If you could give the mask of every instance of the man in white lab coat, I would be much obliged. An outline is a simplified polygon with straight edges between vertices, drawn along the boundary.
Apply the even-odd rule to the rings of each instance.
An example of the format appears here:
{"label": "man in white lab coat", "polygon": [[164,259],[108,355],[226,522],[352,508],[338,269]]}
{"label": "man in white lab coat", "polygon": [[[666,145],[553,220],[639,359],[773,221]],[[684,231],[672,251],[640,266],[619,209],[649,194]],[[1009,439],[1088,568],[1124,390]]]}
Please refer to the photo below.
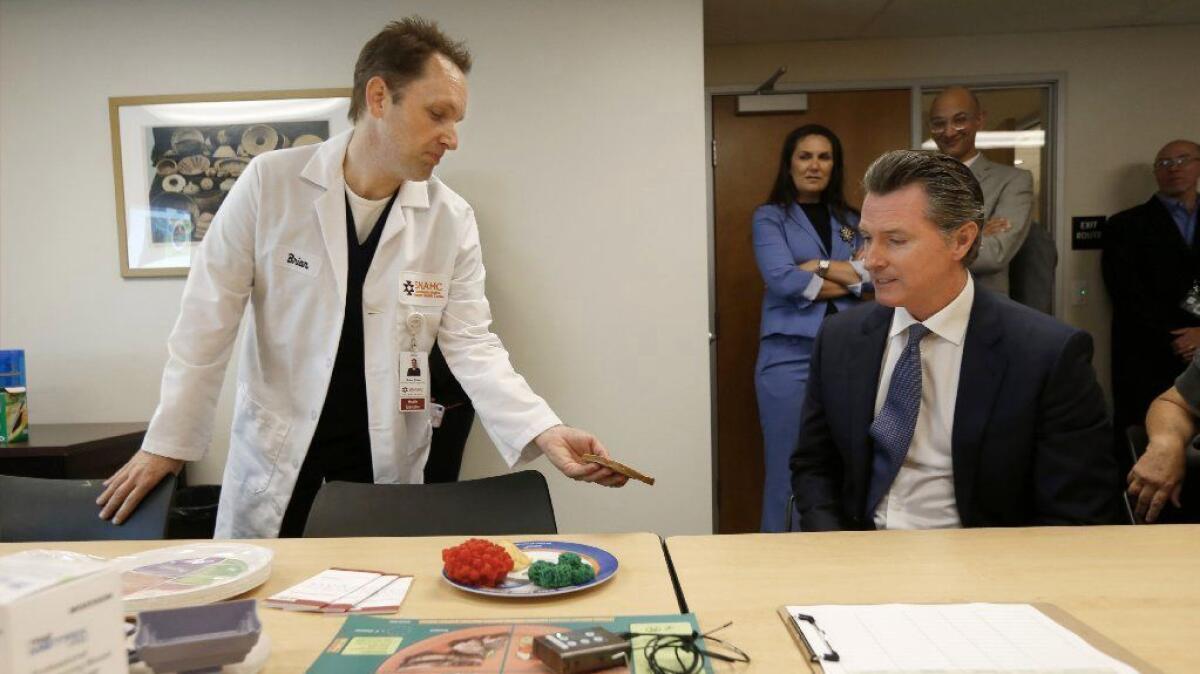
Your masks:
{"label": "man in white lab coat", "polygon": [[456,124],[465,117],[470,54],[425,20],[415,17],[392,23],[365,45],[356,64],[350,116],[355,128],[318,145],[268,152],[252,161],[223,204],[194,259],[176,325],[170,337],[160,400],[140,451],[106,483],[100,516],[121,523],[164,476],[202,457],[210,444],[216,400],[243,314],[249,317],[241,355],[232,432],[216,528],[216,537],[300,536],[317,489],[326,480],[390,483],[421,483],[431,432],[427,379],[407,371],[415,358],[427,374],[427,356],[436,338],[453,372],[473,402],[487,432],[511,467],[544,453],[562,473],[579,480],[621,487],[626,478],[606,468],[578,460],[585,453],[608,454],[594,435],[565,426],[514,370],[499,339],[491,332],[478,232],[471,206],[431,174],[444,153],[457,148]]}

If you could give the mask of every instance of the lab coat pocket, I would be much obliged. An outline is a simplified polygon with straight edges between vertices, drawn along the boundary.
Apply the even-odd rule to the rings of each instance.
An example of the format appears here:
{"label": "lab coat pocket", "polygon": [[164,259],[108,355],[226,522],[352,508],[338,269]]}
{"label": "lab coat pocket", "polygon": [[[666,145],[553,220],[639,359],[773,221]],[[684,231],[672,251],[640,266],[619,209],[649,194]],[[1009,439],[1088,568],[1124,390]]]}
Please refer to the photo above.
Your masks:
{"label": "lab coat pocket", "polygon": [[281,416],[269,410],[250,397],[244,385],[239,385],[236,408],[231,434],[230,461],[235,461],[247,489],[257,494],[267,490],[275,472],[280,453],[286,439],[290,424]]}

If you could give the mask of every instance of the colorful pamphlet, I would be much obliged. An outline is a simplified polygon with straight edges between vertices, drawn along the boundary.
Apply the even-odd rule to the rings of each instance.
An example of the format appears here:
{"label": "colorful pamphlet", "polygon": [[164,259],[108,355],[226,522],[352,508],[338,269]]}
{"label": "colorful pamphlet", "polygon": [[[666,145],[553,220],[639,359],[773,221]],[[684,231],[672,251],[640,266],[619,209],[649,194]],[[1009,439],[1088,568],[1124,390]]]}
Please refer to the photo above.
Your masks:
{"label": "colorful pamphlet", "polygon": [[[452,671],[456,674],[545,674],[548,670],[533,654],[533,639],[541,635],[598,627],[602,627],[616,634],[666,635],[671,634],[690,635],[698,629],[694,614],[630,616],[585,619],[577,618],[495,622],[406,619],[391,619],[363,616],[349,616],[335,637],[308,670],[308,674],[397,674],[410,671]],[[623,666],[605,670],[605,674],[651,674],[644,655],[640,652],[651,636],[633,638],[632,661]],[[711,674],[712,668],[706,661],[699,671]]]}

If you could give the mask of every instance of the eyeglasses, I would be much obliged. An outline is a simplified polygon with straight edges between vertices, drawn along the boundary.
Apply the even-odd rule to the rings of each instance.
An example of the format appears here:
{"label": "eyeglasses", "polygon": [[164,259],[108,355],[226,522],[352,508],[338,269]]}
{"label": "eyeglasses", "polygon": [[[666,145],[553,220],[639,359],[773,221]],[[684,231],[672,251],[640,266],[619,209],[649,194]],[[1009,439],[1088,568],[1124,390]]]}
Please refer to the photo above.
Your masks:
{"label": "eyeglasses", "polygon": [[973,115],[965,113],[959,113],[949,121],[943,118],[937,118],[931,119],[929,127],[932,133],[937,134],[941,134],[946,132],[948,128],[952,129],[956,132],[961,132],[973,121],[977,119],[977,115]]}
{"label": "eyeglasses", "polygon": [[1154,169],[1158,169],[1167,170],[1176,167],[1182,167],[1192,161],[1200,160],[1200,157],[1188,155],[1175,156],[1177,157],[1159,159],[1153,162]]}

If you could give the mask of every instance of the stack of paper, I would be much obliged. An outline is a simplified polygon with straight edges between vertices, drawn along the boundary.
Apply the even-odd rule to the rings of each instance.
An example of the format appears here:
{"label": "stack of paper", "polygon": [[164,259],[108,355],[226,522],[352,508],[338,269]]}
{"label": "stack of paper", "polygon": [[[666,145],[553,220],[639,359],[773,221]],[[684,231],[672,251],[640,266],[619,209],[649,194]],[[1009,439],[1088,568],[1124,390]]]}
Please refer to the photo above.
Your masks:
{"label": "stack of paper", "polygon": [[290,610],[329,613],[392,613],[398,610],[406,595],[413,577],[370,571],[333,568],[324,571],[267,599],[264,604],[269,607]]}

